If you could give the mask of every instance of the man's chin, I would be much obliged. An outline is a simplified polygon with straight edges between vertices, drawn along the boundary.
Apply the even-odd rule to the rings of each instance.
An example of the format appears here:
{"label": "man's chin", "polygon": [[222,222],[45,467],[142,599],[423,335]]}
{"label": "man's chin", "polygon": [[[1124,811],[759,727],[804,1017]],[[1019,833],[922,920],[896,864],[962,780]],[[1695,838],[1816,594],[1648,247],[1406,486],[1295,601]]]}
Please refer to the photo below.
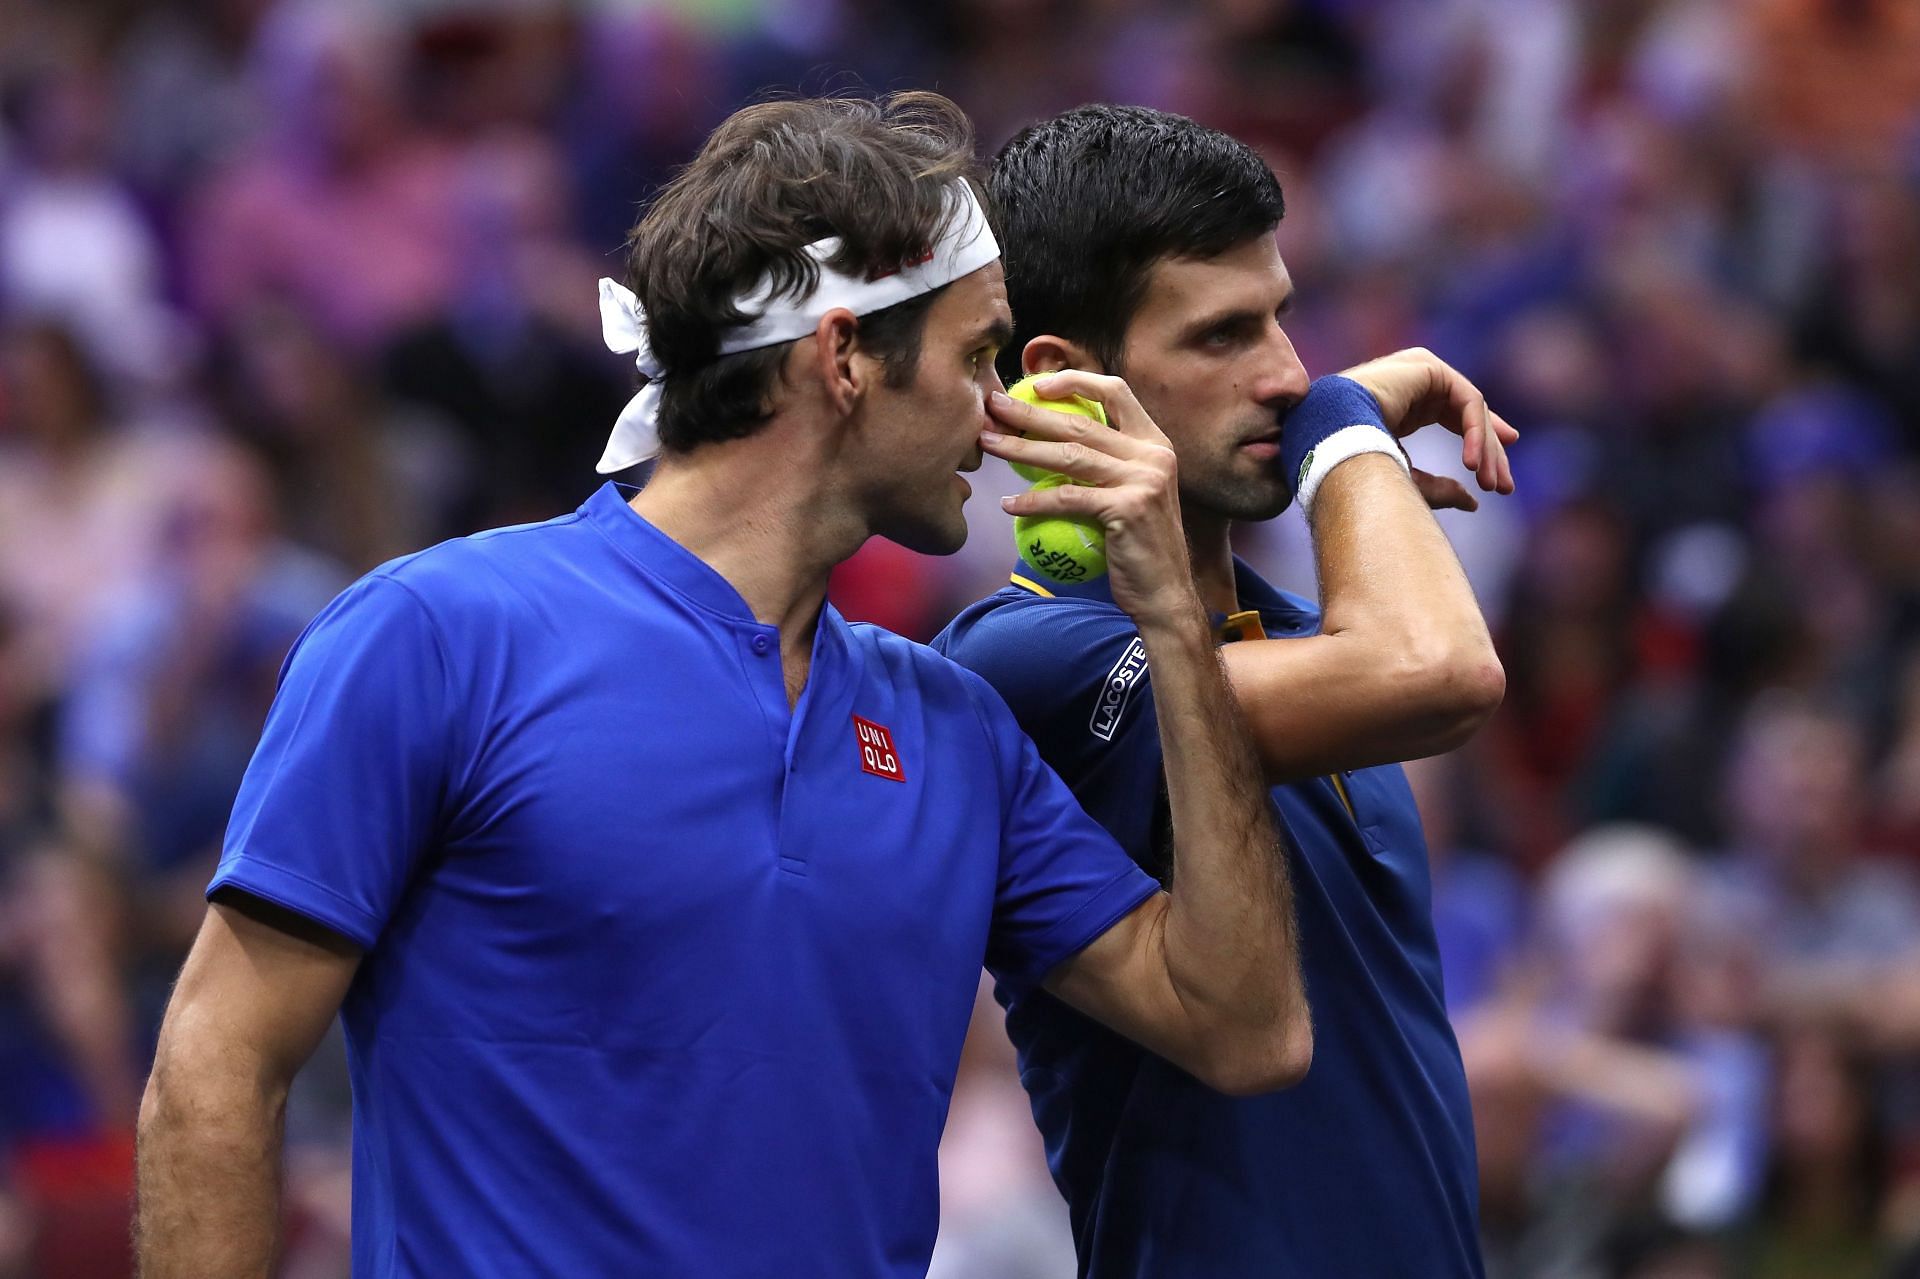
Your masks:
{"label": "man's chin", "polygon": [[878,535],[916,553],[934,556],[949,556],[958,552],[966,541],[968,530],[963,518],[957,515],[951,524],[911,523],[878,530]]}
{"label": "man's chin", "polygon": [[1279,517],[1291,503],[1292,492],[1270,473],[1257,477],[1232,477],[1207,487],[1205,491],[1193,496],[1183,493],[1183,503],[1195,505],[1220,517],[1238,523],[1264,522]]}

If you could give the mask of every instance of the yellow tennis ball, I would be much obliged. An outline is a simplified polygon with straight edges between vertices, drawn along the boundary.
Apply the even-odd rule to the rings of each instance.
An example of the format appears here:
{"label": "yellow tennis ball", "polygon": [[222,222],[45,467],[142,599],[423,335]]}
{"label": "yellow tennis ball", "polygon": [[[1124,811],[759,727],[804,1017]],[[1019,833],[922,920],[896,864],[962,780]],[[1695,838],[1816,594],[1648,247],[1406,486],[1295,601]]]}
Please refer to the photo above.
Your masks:
{"label": "yellow tennis ball", "polygon": [[[1103,407],[1099,402],[1077,395],[1062,399],[1050,399],[1039,395],[1033,388],[1033,382],[1051,375],[1044,373],[1025,376],[1007,389],[1007,394],[1016,400],[1039,407],[1089,418],[1104,426],[1109,424]],[[1011,462],[1016,473],[1031,481],[1041,481],[1055,473],[1022,462]]]}
{"label": "yellow tennis ball", "polygon": [[[1022,559],[1039,574],[1056,583],[1077,584],[1102,575],[1107,571],[1103,526],[1097,521],[1073,518],[1020,516],[1014,524],[1016,542]],[[1035,485],[1032,491],[1043,491],[1059,487],[1070,482],[1064,475],[1052,474]]]}

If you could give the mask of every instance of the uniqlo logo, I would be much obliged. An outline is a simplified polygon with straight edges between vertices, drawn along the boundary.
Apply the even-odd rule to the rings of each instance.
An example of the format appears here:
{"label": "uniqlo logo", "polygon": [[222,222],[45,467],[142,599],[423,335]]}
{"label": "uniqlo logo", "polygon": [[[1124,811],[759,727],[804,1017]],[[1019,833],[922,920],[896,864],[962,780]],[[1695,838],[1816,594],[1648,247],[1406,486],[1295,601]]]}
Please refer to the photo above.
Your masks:
{"label": "uniqlo logo", "polygon": [[904,782],[903,770],[888,729],[855,714],[853,719],[863,772],[887,779]]}

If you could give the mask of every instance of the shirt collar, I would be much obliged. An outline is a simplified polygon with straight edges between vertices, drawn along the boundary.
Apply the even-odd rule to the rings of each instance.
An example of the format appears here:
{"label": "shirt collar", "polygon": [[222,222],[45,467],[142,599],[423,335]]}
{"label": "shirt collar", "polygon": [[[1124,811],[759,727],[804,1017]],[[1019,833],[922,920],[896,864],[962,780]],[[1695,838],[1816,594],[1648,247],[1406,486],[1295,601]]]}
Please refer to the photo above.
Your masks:
{"label": "shirt collar", "polygon": [[[1317,616],[1266,582],[1237,554],[1234,558],[1236,595],[1243,611],[1257,613],[1266,629],[1300,634],[1303,626],[1317,625]],[[1059,583],[1051,580],[1021,558],[1016,560],[1011,576],[1012,586],[1040,596],[1086,599],[1113,604],[1109,576],[1103,573],[1079,583]],[[1210,618],[1217,634],[1223,639],[1244,637],[1234,622],[1241,614],[1214,614]]]}
{"label": "shirt collar", "polygon": [[584,518],[603,533],[618,551],[649,574],[707,610],[732,620],[752,623],[756,621],[748,605],[733,586],[714,569],[633,510],[619,484],[609,482],[602,485],[579,509]]}
{"label": "shirt collar", "polygon": [[1033,594],[1049,598],[1060,597],[1089,599],[1107,603],[1113,603],[1108,574],[1102,573],[1078,583],[1059,583],[1041,572],[1022,558],[1017,558],[1010,579],[1012,584]]}

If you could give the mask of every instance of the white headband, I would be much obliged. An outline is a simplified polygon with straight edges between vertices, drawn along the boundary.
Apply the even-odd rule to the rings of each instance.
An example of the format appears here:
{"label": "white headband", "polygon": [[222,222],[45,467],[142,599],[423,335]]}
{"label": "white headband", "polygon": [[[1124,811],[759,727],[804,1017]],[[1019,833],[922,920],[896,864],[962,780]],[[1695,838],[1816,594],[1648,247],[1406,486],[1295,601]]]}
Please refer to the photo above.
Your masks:
{"label": "white headband", "polygon": [[[926,258],[875,280],[838,272],[827,264],[842,244],[837,236],[810,243],[803,251],[819,265],[818,284],[809,295],[774,299],[771,279],[763,281],[736,300],[735,307],[755,318],[722,338],[716,354],[726,355],[790,342],[813,332],[826,312],[843,307],[857,316],[870,314],[944,286],[993,262],[1001,252],[969,183],[953,183],[960,207]],[[649,380],[621,412],[597,469],[602,474],[623,470],[659,453],[657,426],[664,369],[652,354],[643,307],[631,291],[608,277],[599,280],[600,311],[605,342],[614,353],[635,353],[637,370]]]}

